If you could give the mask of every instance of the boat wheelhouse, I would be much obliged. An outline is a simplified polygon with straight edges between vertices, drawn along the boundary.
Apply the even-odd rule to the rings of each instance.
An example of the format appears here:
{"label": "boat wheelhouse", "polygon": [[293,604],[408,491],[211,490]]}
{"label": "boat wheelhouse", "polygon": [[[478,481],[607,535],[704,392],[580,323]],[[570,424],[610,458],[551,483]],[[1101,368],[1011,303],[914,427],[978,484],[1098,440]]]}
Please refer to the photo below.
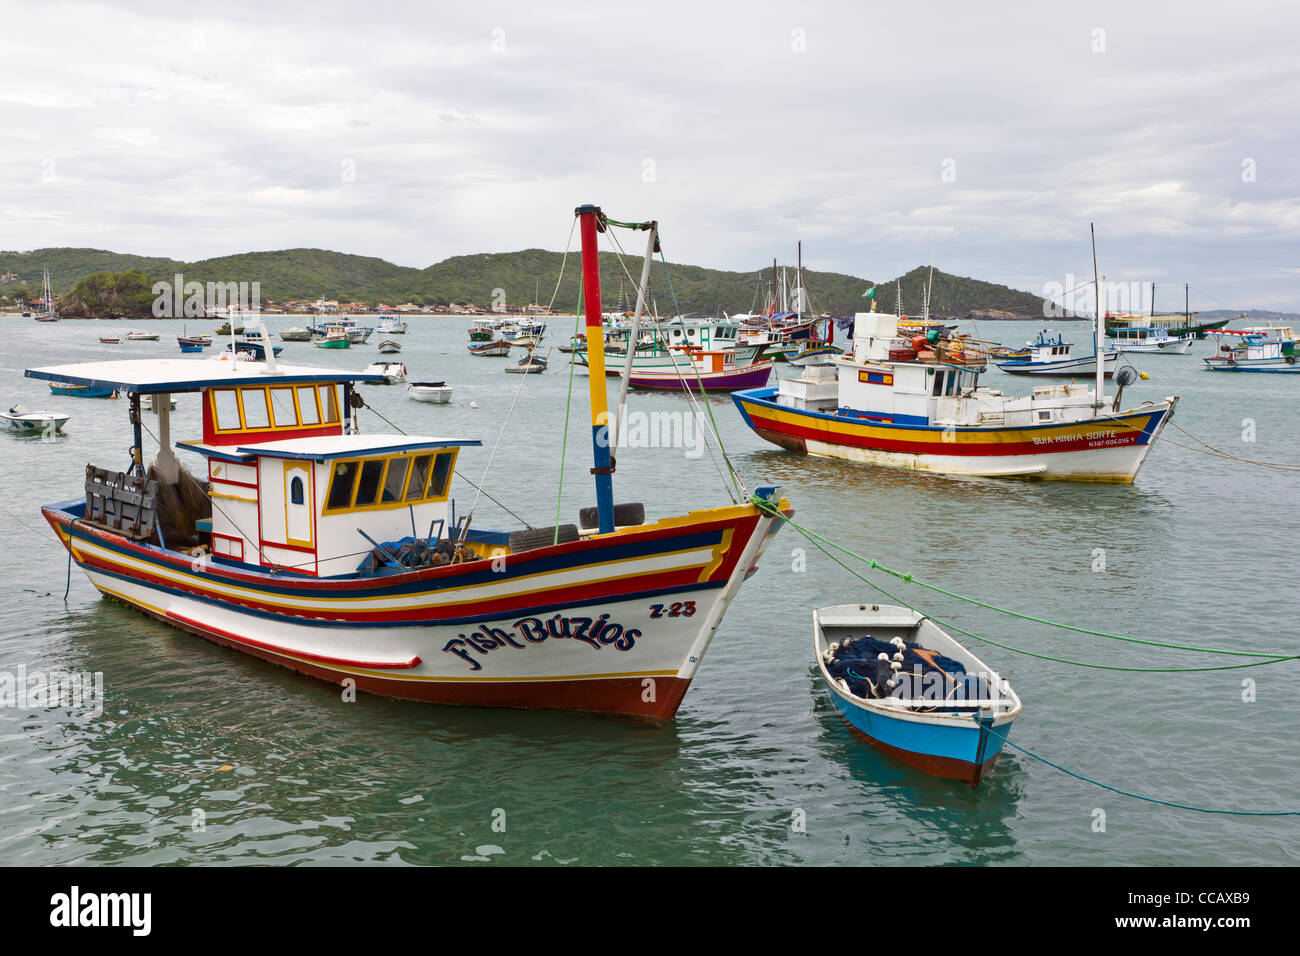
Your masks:
{"label": "boat wheelhouse", "polygon": [[[1094,376],[1097,371],[1097,353],[1079,357],[1071,357],[1072,344],[1065,341],[1061,333],[1051,334],[1052,330],[1042,330],[1033,343],[1028,343],[1029,356],[998,363],[997,368],[1007,373],[1051,377],[1067,377]],[[1105,377],[1111,377],[1117,364],[1119,352],[1112,350],[1102,351],[1102,360]]]}
{"label": "boat wheelhouse", "polygon": [[[458,512],[451,491],[461,449],[481,443],[469,438],[358,434],[352,412],[358,384],[377,384],[380,375],[279,364],[269,361],[174,360],[83,363],[26,370],[27,377],[126,391],[134,437],[126,470],[87,465],[83,495],[43,507],[42,513],[96,589],[175,627],[303,673],[390,697],[475,706],[548,707],[669,719],[675,714],[727,610],[789,505],[775,487],[760,487],[737,503],[650,521],[639,503],[615,505],[605,382],[592,378],[591,407],[596,506],[579,510],[576,522],[547,527],[486,528],[475,522],[474,503]],[[600,328],[597,207],[580,208],[587,327]],[[172,444],[170,397],[195,394],[201,404],[201,435]],[[141,403],[149,395],[157,412],[158,458],[145,469]],[[175,448],[198,455],[205,462],[202,482],[181,467]]]}
{"label": "boat wheelhouse", "polygon": [[1121,326],[1114,329],[1107,335],[1112,339],[1114,351],[1121,352],[1183,354],[1187,352],[1195,338],[1191,333],[1175,336],[1170,334],[1167,328],[1159,327]]}

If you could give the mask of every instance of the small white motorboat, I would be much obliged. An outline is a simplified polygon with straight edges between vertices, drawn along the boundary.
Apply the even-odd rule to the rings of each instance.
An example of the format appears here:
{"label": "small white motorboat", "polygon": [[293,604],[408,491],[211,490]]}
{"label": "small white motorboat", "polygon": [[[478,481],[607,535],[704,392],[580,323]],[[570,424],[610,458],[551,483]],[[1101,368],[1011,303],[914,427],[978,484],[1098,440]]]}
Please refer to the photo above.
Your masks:
{"label": "small white motorboat", "polygon": [[280,334],[282,341],[310,341],[311,337],[310,330],[302,327],[294,326],[281,331]]}
{"label": "small white motorboat", "polygon": [[419,382],[411,383],[408,387],[409,397],[417,401],[432,403],[449,403],[452,393],[452,388],[441,381],[436,382]]}
{"label": "small white motorboat", "polygon": [[372,364],[365,369],[365,374],[384,375],[385,384],[398,384],[406,380],[407,372],[406,366],[399,362],[387,362],[381,361]]}
{"label": "small white motorboat", "polygon": [[16,404],[5,413],[0,413],[0,418],[10,432],[27,435],[36,434],[51,434],[62,431],[63,425],[70,419],[69,415],[47,410],[31,411],[21,404]]}
{"label": "small white motorboat", "polygon": [[813,612],[814,655],[835,709],[865,741],[907,764],[940,777],[961,780],[974,787],[992,767],[1021,708],[1021,701],[1004,679],[919,612],[900,606],[854,604],[820,608]]}
{"label": "small white motorboat", "polygon": [[127,341],[158,341],[160,337],[160,333],[154,333],[141,330],[131,330],[125,334],[124,339]]}

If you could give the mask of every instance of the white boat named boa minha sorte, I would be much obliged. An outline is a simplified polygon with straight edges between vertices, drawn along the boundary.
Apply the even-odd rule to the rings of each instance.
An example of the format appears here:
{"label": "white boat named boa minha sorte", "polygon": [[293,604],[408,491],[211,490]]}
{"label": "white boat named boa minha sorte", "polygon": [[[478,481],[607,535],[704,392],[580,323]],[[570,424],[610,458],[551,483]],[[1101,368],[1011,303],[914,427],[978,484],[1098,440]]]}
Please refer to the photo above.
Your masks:
{"label": "white boat named boa minha sorte", "polygon": [[834,360],[832,366],[807,368],[801,377],[781,379],[778,386],[737,392],[732,396],[747,424],[768,441],[797,452],[955,475],[1131,482],[1177,404],[1176,396],[1124,410],[1111,407],[1099,388],[1073,382],[1035,387],[1030,396],[1014,397],[979,385],[979,371],[942,362],[892,361],[887,357],[908,345],[898,334],[897,316],[879,313],[858,313],[852,352]]}
{"label": "white boat named boa minha sorte", "polygon": [[[41,509],[81,569],[99,591],[185,631],[316,677],[392,697],[465,705],[563,708],[667,720],[675,714],[729,605],[755,565],[787,502],[771,487],[755,490],[769,510],[748,502],[647,521],[641,505],[614,505],[604,374],[591,383],[596,508],[583,509],[577,522],[549,528],[489,529],[473,524],[474,504],[457,516],[451,485],[461,449],[481,442],[464,438],[356,433],[351,416],[355,386],[380,381],[380,374],[279,365],[270,363],[175,360],[96,362],[27,370],[28,377],[123,388],[129,394],[134,434],[131,464],[125,472],[88,467],[84,494]],[[587,322],[599,339],[601,309],[596,258],[597,208],[581,208]],[[201,404],[202,436],[172,444],[168,398],[193,394]],[[155,396],[159,450],[154,464],[145,472],[139,403],[145,395]],[[200,455],[208,486],[200,485],[180,466],[173,447]]]}

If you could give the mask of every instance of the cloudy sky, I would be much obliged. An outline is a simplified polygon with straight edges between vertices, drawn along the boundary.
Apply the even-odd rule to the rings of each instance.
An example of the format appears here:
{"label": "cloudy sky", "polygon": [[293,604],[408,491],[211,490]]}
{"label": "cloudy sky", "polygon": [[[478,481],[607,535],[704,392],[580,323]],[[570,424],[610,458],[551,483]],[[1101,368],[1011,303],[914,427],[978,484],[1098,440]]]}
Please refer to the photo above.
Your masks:
{"label": "cloudy sky", "polygon": [[85,246],[189,260],[236,252],[310,246],[375,256],[419,268],[456,254],[566,245],[574,205],[593,201],[617,218],[658,218],[671,259],[743,272],[792,257],[802,238],[806,266],[884,279],[921,264],[1035,291],[1091,272],[1087,224],[1096,221],[1101,270],[1113,281],[1158,283],[1157,306],[1181,306],[1181,283],[1191,283],[1193,308],[1246,307],[1300,310],[1299,5],[1285,3],[786,2],[782,3],[371,2],[73,3],[0,0],[0,249]]}

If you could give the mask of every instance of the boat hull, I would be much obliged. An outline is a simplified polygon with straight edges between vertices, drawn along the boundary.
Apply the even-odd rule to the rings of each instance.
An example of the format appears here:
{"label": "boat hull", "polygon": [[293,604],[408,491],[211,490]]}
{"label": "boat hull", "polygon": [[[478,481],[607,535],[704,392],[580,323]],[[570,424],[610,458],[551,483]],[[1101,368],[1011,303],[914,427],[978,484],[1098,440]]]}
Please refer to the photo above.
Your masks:
{"label": "boat hull", "polygon": [[680,373],[659,373],[639,372],[634,369],[629,378],[629,387],[642,390],[677,391],[732,392],[745,389],[760,388],[768,383],[771,373],[771,363],[730,371],[696,373],[692,367],[683,367]]}
{"label": "boat hull", "polygon": [[666,721],[676,713],[722,616],[774,530],[773,517],[751,506],[714,509],[632,530],[498,558],[379,577],[317,578],[226,561],[200,560],[76,521],[85,510],[81,502],[64,502],[42,510],[93,585],[103,593],[188,632],[309,675],[391,697],[448,704],[547,708],[613,713]]}
{"label": "boat hull", "polygon": [[[996,363],[999,369],[1010,374],[1047,377],[1074,377],[1095,376],[1097,367],[1095,356],[1090,355],[1076,359],[1068,359],[1052,362],[1015,361]],[[1108,378],[1112,377],[1118,360],[1118,352],[1108,350],[1104,355],[1104,376]]]}
{"label": "boat hull", "polygon": [[907,425],[873,422],[834,413],[813,412],[777,405],[775,388],[742,391],[732,396],[747,424],[765,439],[791,451],[858,462],[962,476],[1132,482],[1156,438],[1172,414],[1176,398],[1089,422],[1022,427],[950,427],[942,425]]}

